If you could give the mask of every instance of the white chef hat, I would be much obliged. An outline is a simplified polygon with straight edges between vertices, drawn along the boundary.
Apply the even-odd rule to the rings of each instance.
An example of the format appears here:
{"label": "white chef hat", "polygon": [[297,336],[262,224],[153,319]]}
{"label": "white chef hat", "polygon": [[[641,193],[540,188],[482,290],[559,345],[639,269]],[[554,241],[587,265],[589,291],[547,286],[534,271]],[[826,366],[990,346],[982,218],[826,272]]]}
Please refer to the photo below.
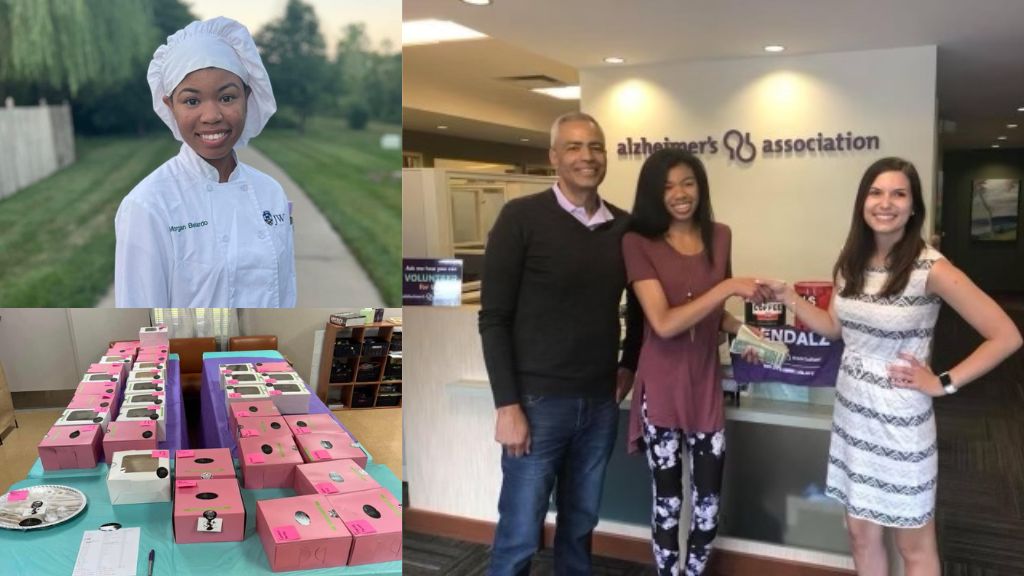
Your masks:
{"label": "white chef hat", "polygon": [[183,140],[171,111],[163,101],[188,74],[196,70],[212,67],[220,68],[238,75],[251,91],[247,104],[245,127],[235,147],[245,146],[249,139],[259,134],[277,108],[270,81],[255,44],[248,30],[237,21],[222,16],[205,21],[195,21],[167,38],[167,43],[156,50],[148,70],[147,77],[151,90],[154,110],[171,130],[176,140]]}

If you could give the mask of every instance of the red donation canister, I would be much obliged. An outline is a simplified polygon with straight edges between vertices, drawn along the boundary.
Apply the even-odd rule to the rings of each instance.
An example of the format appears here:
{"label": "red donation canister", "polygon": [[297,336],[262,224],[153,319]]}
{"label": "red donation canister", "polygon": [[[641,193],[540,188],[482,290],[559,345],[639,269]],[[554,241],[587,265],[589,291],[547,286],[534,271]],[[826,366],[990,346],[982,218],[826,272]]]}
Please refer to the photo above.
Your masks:
{"label": "red donation canister", "polygon": [[[828,311],[833,290],[833,283],[824,281],[802,281],[794,283],[794,288],[796,293],[803,298],[818,307]],[[796,329],[808,329],[798,318],[795,323]]]}

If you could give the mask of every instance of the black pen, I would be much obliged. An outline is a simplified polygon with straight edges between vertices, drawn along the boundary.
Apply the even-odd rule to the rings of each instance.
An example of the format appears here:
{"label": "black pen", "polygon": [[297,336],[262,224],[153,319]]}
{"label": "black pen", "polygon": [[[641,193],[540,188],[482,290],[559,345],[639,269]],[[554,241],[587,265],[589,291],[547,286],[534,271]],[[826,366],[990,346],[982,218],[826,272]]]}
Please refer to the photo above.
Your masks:
{"label": "black pen", "polygon": [[155,555],[155,549],[151,549],[149,553],[148,560],[148,569],[147,576],[153,576],[153,567]]}

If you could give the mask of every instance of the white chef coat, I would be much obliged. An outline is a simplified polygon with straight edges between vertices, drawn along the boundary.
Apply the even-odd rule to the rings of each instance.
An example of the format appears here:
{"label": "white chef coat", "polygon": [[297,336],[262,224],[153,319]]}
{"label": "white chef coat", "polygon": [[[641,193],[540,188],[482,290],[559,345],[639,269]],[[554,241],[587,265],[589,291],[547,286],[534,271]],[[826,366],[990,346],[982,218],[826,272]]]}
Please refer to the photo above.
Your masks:
{"label": "white chef coat", "polygon": [[296,299],[293,229],[289,203],[280,184],[266,174],[239,162],[226,183],[219,183],[218,171],[184,143],[178,155],[164,163],[135,187],[123,200],[116,215],[115,298],[117,307],[295,307]]}

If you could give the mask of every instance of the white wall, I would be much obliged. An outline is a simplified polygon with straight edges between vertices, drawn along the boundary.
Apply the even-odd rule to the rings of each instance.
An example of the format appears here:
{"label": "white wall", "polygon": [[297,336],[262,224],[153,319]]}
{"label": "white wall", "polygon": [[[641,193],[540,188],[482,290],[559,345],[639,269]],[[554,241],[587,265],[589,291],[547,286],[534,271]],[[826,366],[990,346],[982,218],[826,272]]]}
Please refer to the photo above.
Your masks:
{"label": "white wall", "polygon": [[88,367],[104,353],[110,340],[136,339],[139,327],[149,325],[149,309],[143,309],[11,309],[0,309],[0,360],[3,364],[12,392],[70,389],[75,388]]}
{"label": "white wall", "polygon": [[6,197],[31,184],[74,162],[74,138],[70,107],[67,103],[57,106],[13,106],[13,101],[8,99],[5,106],[0,108],[0,146],[4,151],[0,156],[0,198]]}
{"label": "white wall", "polygon": [[[601,189],[603,197],[630,211],[643,159],[619,159],[615,143],[644,135],[649,140],[701,140],[710,136],[719,142],[719,153],[701,155],[708,170],[715,218],[733,229],[733,270],[735,275],[763,275],[791,280],[827,279],[847,233],[857,188],[865,168],[881,156],[901,156],[915,163],[921,176],[929,220],[925,225],[926,234],[930,231],[936,144],[936,47],[925,47],[792,57],[768,56],[744,60],[663,64],[639,67],[607,67],[581,72],[582,109],[596,117],[604,128],[609,150],[608,175]],[[880,136],[880,150],[823,154],[812,153],[766,156],[761,151],[762,139],[807,137],[849,132]],[[724,133],[734,128],[749,133],[758,150],[756,159],[747,165],[731,160],[721,141]]]}
{"label": "white wall", "polygon": [[461,381],[487,381],[480,340],[476,327],[478,307],[464,306],[456,308],[407,307],[403,323],[405,327],[403,360],[404,390],[403,408],[405,451],[404,475],[409,484],[410,502],[416,509],[492,521],[497,519],[497,504],[501,478],[500,467],[500,446],[493,440],[495,415],[490,389],[457,385]]}

